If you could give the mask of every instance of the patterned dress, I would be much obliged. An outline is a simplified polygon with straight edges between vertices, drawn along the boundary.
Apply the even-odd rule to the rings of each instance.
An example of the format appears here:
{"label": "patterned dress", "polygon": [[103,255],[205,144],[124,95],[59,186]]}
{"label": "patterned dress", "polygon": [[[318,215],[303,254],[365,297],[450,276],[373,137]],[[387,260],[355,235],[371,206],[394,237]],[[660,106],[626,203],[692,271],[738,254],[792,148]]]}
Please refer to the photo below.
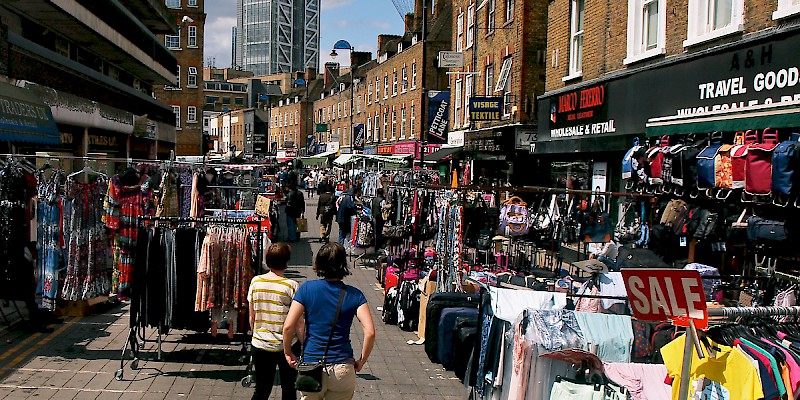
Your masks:
{"label": "patterned dress", "polygon": [[62,229],[63,221],[62,212],[64,203],[69,201],[59,194],[59,181],[63,176],[60,171],[56,171],[48,180],[40,171],[37,188],[39,202],[37,208],[38,277],[37,286],[37,299],[41,307],[50,310],[55,310],[58,294],[59,268],[65,261],[65,252],[63,248],[63,240]]}

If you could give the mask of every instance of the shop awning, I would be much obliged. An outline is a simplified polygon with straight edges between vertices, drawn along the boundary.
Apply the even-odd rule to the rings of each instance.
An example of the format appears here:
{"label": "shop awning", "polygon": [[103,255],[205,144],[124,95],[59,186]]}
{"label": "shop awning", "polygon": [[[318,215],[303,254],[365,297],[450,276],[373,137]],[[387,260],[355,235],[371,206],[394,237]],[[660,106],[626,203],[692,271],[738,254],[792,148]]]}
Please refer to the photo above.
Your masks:
{"label": "shop awning", "polygon": [[343,154],[339,156],[332,162],[336,165],[340,166],[344,166],[354,161],[357,157],[356,155],[352,154]]}
{"label": "shop awning", "polygon": [[463,146],[457,146],[453,147],[441,147],[436,151],[428,155],[425,155],[425,162],[438,162],[443,160],[448,159],[463,149]]}
{"label": "shop awning", "polygon": [[409,154],[407,155],[394,155],[390,156],[386,155],[363,155],[363,157],[368,159],[386,163],[397,164],[401,165],[407,163],[407,159],[413,155]]}
{"label": "shop awning", "polygon": [[800,127],[800,102],[793,101],[723,110],[688,116],[674,116],[649,119],[646,125],[647,129],[647,136],[657,136],[677,134],[702,133],[717,131],[740,131],[752,129],[777,128],[793,128]]}
{"label": "shop awning", "polygon": [[49,107],[42,102],[34,93],[27,89],[0,82],[0,121],[0,141],[17,142],[26,142],[53,145],[61,145],[61,138]]}
{"label": "shop awning", "polygon": [[337,153],[337,151],[330,151],[321,153],[312,156],[302,157],[303,164],[307,165],[311,165],[320,166],[327,165],[329,158]]}

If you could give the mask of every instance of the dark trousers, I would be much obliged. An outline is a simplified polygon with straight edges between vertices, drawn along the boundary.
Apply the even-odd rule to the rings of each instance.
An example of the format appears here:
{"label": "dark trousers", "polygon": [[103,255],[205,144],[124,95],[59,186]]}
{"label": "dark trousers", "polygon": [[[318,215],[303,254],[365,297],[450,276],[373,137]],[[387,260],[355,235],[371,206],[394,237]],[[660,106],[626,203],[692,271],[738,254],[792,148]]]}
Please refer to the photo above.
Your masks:
{"label": "dark trousers", "polygon": [[[270,397],[274,383],[276,368],[280,370],[280,382],[283,400],[297,400],[295,385],[297,371],[288,364],[285,358],[283,351],[273,352],[257,349],[254,349],[254,361],[256,386],[253,400],[266,400]],[[300,354],[301,349],[299,343],[293,346],[293,354]]]}
{"label": "dark trousers", "polygon": [[375,247],[376,251],[380,249],[383,245],[384,240],[383,237],[383,229],[386,222],[381,219],[375,219]]}

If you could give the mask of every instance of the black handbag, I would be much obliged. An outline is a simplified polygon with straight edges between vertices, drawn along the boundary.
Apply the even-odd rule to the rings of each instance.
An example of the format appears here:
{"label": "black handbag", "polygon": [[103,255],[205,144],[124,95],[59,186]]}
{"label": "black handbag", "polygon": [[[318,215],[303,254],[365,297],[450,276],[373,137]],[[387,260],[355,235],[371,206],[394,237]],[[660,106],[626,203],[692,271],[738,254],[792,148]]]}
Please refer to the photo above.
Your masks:
{"label": "black handbag", "polygon": [[301,392],[314,393],[320,392],[322,388],[322,376],[323,370],[326,365],[326,359],[329,348],[335,329],[336,324],[338,320],[346,291],[346,287],[341,291],[336,312],[333,321],[331,325],[331,329],[321,361],[316,363],[306,363],[301,360],[297,367],[298,373],[295,384],[295,388]]}
{"label": "black handbag", "polygon": [[788,234],[784,222],[764,219],[756,216],[752,216],[748,219],[747,234],[748,240],[755,243],[772,244],[777,244],[786,241],[788,237]]}
{"label": "black handbag", "polygon": [[665,263],[662,258],[652,251],[648,249],[620,247],[617,259],[617,268],[670,268],[670,266]]}
{"label": "black handbag", "polygon": [[698,239],[707,239],[716,236],[717,232],[717,223],[719,216],[717,213],[711,212],[705,209],[701,209],[699,216],[699,220],[698,225],[694,233],[694,237]]}

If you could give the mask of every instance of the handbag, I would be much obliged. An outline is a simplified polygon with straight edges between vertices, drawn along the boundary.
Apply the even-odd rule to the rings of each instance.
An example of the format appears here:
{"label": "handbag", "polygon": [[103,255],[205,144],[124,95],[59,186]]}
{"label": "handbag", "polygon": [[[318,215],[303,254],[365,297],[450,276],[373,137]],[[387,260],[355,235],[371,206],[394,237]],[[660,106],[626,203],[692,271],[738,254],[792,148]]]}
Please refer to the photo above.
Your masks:
{"label": "handbag", "polygon": [[259,195],[256,202],[255,209],[255,214],[264,217],[269,217],[270,211],[271,201],[268,197],[263,195]]}
{"label": "handbag", "polygon": [[756,216],[752,216],[748,218],[747,237],[751,242],[767,244],[779,244],[786,241],[788,238],[788,234],[784,222],[764,219]]}
{"label": "handbag", "polygon": [[642,220],[640,216],[637,216],[635,210],[633,212],[631,217],[630,211],[633,209],[633,203],[628,203],[624,206],[624,210],[616,227],[614,235],[616,240],[617,241],[623,244],[633,243],[639,240],[642,235],[641,230]]}
{"label": "handbag", "polygon": [[297,367],[298,375],[295,384],[295,388],[301,392],[314,393],[320,392],[322,387],[322,376],[323,370],[326,364],[326,358],[338,319],[346,292],[346,288],[343,288],[340,295],[337,308],[331,327],[330,333],[328,338],[323,356],[321,361],[316,363],[306,363],[301,360]]}
{"label": "handbag", "polygon": [[302,217],[296,219],[297,232],[308,232],[308,221],[306,218]]}

